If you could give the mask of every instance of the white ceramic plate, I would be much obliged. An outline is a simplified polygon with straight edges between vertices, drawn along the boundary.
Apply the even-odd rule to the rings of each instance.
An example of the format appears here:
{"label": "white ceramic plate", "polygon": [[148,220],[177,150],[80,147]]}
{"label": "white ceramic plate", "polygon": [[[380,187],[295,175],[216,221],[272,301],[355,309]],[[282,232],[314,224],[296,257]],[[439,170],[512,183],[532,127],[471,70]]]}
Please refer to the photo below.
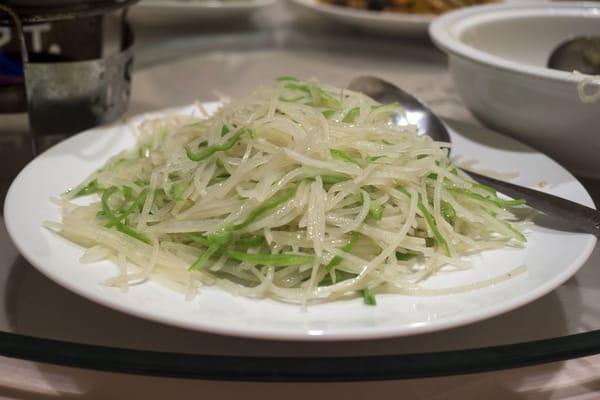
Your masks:
{"label": "white ceramic plate", "polygon": [[[360,298],[309,306],[306,312],[296,305],[286,304],[269,299],[257,300],[234,296],[217,288],[207,286],[193,301],[185,301],[182,295],[152,282],[131,287],[128,293],[100,284],[118,273],[118,268],[110,262],[82,264],[78,261],[84,250],[41,226],[44,220],[59,221],[58,209],[49,199],[76,185],[105,162],[109,156],[134,145],[134,136],[129,124],[95,129],[75,136],[55,146],[32,161],[15,179],[7,195],[4,214],[8,232],[23,255],[44,274],[61,285],[89,299],[132,315],[186,328],[217,333],[261,338],[315,340],[359,339],[411,335],[454,327],[491,317],[518,307],[536,299],[554,289],[574,274],[589,256],[596,242],[592,235],[560,231],[534,226],[527,233],[528,243],[526,248],[491,251],[473,257],[473,268],[464,271],[438,274],[426,282],[426,287],[439,288],[466,284],[495,277],[525,265],[527,272],[499,284],[458,294],[438,296],[377,295],[378,306],[365,306]],[[593,207],[591,198],[579,182],[563,168],[547,157],[511,139],[483,131],[477,132],[477,142],[452,130],[453,155],[463,160],[478,160],[477,167],[505,173],[520,172],[516,182],[531,187],[544,180],[546,191]],[[213,111],[219,106],[215,103],[206,103],[206,109]],[[191,107],[178,112],[194,112]]]}
{"label": "white ceramic plate", "polygon": [[208,21],[212,19],[235,18],[245,17],[251,14],[275,3],[278,0],[143,0],[129,10],[132,21],[136,24],[142,24],[162,26],[192,22]]}
{"label": "white ceramic plate", "polygon": [[[385,12],[377,11],[355,9],[347,7],[325,4],[317,0],[290,0],[295,4],[300,7],[313,12],[340,22],[355,26],[366,31],[392,35],[401,34],[416,36],[427,36],[430,23],[437,17],[435,15]],[[523,0],[496,0],[497,2],[506,3],[517,3],[525,1]],[[550,0],[525,0],[530,3],[535,2],[544,2]]]}

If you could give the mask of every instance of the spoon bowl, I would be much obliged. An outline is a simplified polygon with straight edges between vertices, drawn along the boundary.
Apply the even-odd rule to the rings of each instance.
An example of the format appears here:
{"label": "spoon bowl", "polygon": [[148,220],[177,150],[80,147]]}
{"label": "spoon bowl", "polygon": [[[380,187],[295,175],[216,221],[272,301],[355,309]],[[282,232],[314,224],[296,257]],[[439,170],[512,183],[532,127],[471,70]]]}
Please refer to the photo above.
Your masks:
{"label": "spoon bowl", "polygon": [[408,125],[417,125],[419,133],[425,133],[437,141],[446,142],[450,142],[450,137],[447,130],[441,121],[432,111],[416,98],[407,92],[392,84],[376,77],[368,76],[363,76],[355,79],[349,84],[348,88],[354,91],[363,93],[383,104],[387,103],[398,102],[404,109],[406,115],[398,115],[394,116],[394,123],[401,126]]}
{"label": "spoon bowl", "polygon": [[600,36],[577,36],[562,43],[553,50],[549,57],[547,65],[550,68],[569,72],[576,71],[587,74],[594,75],[600,74]]}

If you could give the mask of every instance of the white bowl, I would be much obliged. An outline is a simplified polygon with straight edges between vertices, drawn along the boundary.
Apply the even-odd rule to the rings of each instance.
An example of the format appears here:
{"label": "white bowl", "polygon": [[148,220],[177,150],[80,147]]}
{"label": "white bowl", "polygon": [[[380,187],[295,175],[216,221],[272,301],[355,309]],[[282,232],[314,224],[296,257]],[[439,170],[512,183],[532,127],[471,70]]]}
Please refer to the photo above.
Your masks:
{"label": "white bowl", "polygon": [[[435,44],[448,54],[450,70],[459,93],[467,106],[483,123],[517,138],[549,154],[577,174],[590,177],[600,177],[600,101],[585,104],[579,96],[577,86],[583,79],[591,76],[549,69],[545,66],[549,55],[555,47],[566,40],[579,35],[600,35],[600,3],[547,2],[540,3],[484,5],[451,12],[436,19],[430,27],[430,34]],[[600,78],[588,86],[586,91],[600,90]]]}

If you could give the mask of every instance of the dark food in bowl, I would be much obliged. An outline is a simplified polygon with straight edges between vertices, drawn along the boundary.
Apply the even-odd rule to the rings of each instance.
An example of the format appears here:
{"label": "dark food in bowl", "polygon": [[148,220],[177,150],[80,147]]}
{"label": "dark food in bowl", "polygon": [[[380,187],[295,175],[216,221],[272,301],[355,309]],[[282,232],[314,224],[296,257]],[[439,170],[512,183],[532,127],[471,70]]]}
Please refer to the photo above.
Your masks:
{"label": "dark food in bowl", "polygon": [[439,14],[457,8],[474,5],[494,2],[494,0],[319,0],[320,2],[338,6],[343,6],[358,9],[381,11],[410,13],[421,14]]}

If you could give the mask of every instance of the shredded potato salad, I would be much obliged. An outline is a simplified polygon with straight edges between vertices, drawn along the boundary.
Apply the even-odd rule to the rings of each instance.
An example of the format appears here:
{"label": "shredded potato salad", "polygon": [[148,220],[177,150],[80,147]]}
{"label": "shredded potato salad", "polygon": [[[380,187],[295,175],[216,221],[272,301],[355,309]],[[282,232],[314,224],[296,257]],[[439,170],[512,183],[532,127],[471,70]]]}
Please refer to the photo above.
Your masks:
{"label": "shredded potato salad", "polygon": [[152,279],[179,290],[191,298],[206,285],[214,285],[241,296],[270,298],[302,304],[360,295],[366,304],[376,304],[376,294],[411,291],[437,271],[469,268],[469,255],[484,250],[525,244],[524,222],[515,217],[510,208],[523,205],[523,201],[500,198],[494,189],[476,183],[448,159],[448,143],[436,142],[426,135],[419,135],[416,126],[394,126],[391,116],[404,111],[396,104],[382,105],[359,93],[283,76],[272,87],[259,88],[245,99],[227,102],[213,115],[184,116],[178,115],[146,120],[137,127],[138,147],[118,154],[59,200],[63,221],[47,225],[59,231],[63,236],[88,248],[81,261],[113,260],[121,272],[106,283],[123,288]]}

